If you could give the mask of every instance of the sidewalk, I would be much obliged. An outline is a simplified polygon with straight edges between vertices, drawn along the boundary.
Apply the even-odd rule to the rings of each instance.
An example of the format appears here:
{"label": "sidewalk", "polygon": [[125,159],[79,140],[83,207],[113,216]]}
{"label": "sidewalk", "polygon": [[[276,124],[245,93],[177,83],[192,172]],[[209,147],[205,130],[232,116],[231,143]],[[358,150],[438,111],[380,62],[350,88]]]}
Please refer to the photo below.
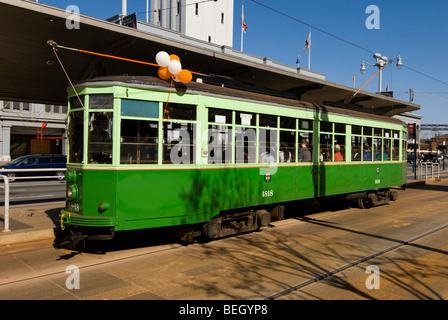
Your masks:
{"label": "sidewalk", "polygon": [[60,211],[65,205],[65,201],[56,201],[52,202],[47,202],[27,204],[17,205],[10,205],[9,212],[9,232],[4,232],[4,206],[0,210],[0,246],[47,239],[54,239],[56,234],[60,232],[60,226],[59,217]]}
{"label": "sidewalk", "polygon": [[[65,205],[65,201],[56,201],[54,202],[48,202],[19,205],[10,205],[10,232],[4,232],[4,207],[0,209],[0,246],[49,239],[53,239],[61,233],[60,226],[59,215],[61,210]],[[418,180],[408,179],[408,188],[416,187],[431,183],[436,183],[445,179]]]}

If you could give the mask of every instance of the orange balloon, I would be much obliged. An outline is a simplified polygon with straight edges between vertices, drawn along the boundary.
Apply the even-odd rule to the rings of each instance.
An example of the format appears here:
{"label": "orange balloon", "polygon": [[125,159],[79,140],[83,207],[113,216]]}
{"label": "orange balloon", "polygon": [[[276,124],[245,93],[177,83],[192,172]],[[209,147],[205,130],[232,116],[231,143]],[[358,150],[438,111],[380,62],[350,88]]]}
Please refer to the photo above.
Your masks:
{"label": "orange balloon", "polygon": [[189,70],[183,69],[177,75],[177,79],[178,77],[179,81],[185,84],[189,83],[192,79],[192,74]]}
{"label": "orange balloon", "polygon": [[175,54],[171,54],[170,57],[170,62],[172,60],[176,60],[180,62],[180,58],[176,55]]}
{"label": "orange balloon", "polygon": [[158,76],[163,80],[167,80],[171,77],[171,73],[169,72],[168,67],[160,67],[158,70]]}

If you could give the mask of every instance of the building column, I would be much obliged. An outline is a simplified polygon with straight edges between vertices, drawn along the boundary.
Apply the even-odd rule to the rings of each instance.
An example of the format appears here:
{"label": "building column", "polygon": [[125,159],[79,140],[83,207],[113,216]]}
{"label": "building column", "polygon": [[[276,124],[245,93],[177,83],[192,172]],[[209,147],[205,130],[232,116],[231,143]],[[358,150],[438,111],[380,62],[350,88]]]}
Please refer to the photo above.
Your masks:
{"label": "building column", "polygon": [[11,128],[11,124],[7,123],[4,122],[6,121],[0,121],[0,161],[11,161],[10,152]]}

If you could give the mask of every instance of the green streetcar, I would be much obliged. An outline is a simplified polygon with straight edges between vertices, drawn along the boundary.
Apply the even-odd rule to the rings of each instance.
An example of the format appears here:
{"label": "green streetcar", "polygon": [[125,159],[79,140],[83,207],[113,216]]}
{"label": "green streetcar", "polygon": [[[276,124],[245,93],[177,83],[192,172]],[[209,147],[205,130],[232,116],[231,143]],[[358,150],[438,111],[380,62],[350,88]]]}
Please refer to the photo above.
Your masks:
{"label": "green streetcar", "polygon": [[397,199],[391,187],[406,185],[406,127],[400,120],[375,114],[301,102],[296,99],[192,82],[187,85],[177,84],[171,87],[169,82],[149,77],[116,76],[92,79],[75,85],[76,93],[69,88],[67,191],[66,207],[61,213],[61,226],[71,231],[70,239],[75,242],[85,239],[110,239],[119,231],[175,226],[184,231],[184,240],[189,241],[200,235],[209,239],[236,233],[254,230],[269,224],[271,220],[283,218],[284,205],[299,200],[338,196],[357,201],[361,207],[367,207]]}

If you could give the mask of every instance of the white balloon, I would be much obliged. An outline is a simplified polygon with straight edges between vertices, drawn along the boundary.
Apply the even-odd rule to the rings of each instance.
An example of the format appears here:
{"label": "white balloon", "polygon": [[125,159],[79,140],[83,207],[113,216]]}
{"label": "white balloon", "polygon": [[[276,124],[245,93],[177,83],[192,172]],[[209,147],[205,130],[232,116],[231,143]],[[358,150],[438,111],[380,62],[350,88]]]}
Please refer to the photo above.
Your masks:
{"label": "white balloon", "polygon": [[168,65],[168,69],[171,74],[175,75],[182,70],[182,67],[180,62],[176,60],[171,60]]}
{"label": "white balloon", "polygon": [[159,65],[162,67],[167,67],[170,61],[170,58],[168,53],[164,51],[159,51],[161,52],[158,52],[155,58],[158,65]]}

